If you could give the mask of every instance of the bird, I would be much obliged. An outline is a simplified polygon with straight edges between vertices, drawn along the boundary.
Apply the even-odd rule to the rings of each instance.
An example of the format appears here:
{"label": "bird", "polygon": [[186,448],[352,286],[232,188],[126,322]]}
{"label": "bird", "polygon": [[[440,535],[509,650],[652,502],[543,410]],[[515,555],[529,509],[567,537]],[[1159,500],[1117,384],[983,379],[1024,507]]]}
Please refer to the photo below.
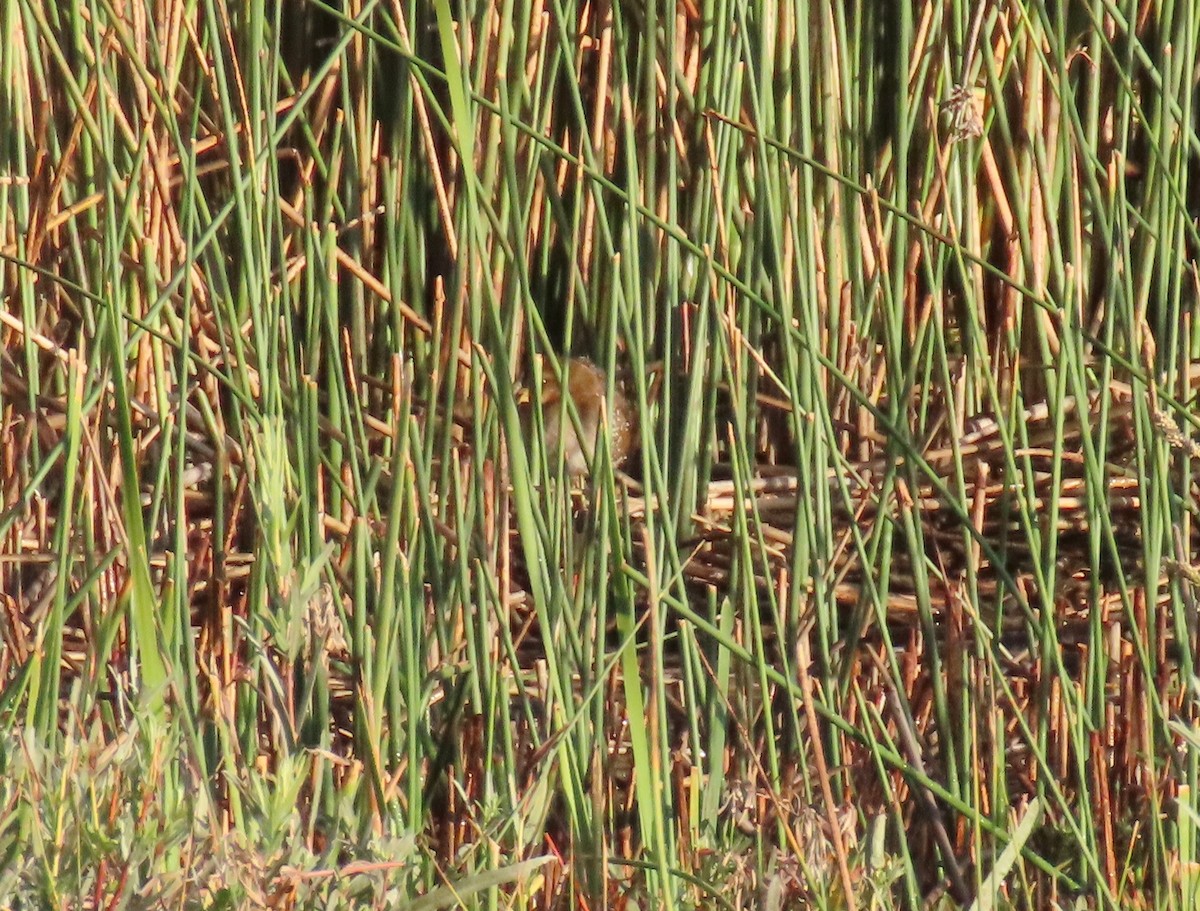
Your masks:
{"label": "bird", "polygon": [[588,463],[594,459],[597,440],[604,425],[609,429],[609,452],[614,466],[619,466],[629,454],[633,444],[635,427],[633,407],[620,388],[615,388],[611,399],[607,396],[608,384],[605,371],[589,359],[581,357],[571,357],[564,362],[563,373],[567,397],[572,401],[579,418],[579,433],[569,415],[562,412],[564,402],[563,387],[550,369],[544,371],[541,398],[545,450],[548,455],[562,450],[568,475],[578,477],[588,474]]}

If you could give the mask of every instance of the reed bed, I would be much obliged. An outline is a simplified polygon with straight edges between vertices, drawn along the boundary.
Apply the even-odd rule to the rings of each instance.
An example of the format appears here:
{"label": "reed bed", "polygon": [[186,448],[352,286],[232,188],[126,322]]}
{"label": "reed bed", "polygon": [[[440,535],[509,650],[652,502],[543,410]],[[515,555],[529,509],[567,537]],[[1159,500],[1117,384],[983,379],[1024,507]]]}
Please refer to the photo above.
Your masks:
{"label": "reed bed", "polygon": [[[1197,434],[1200,169],[1200,9],[1195,2],[691,2],[130,2],[14,0],[0,10],[0,896],[10,907],[809,908],[1192,908],[1197,901]],[[637,417],[631,452],[604,431],[583,475],[562,443],[581,409],[540,408],[568,356],[589,358]]]}

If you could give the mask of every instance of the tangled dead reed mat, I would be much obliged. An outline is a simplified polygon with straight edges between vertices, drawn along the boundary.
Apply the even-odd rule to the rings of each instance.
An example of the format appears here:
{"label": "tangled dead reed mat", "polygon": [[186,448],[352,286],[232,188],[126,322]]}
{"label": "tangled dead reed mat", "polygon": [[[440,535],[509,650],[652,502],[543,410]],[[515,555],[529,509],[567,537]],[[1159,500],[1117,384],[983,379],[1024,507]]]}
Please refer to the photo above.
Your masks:
{"label": "tangled dead reed mat", "polygon": [[[1060,622],[1085,618],[1091,607],[1103,608],[1148,588],[1165,598],[1161,585],[1146,582],[1142,518],[1146,495],[1167,498],[1167,491],[1142,491],[1135,463],[1138,442],[1131,387],[1113,382],[1106,397],[1093,392],[1083,409],[1073,397],[1065,400],[1058,418],[1044,402],[1024,409],[1010,425],[1008,440],[994,417],[974,418],[961,436],[942,425],[919,451],[895,447],[828,473],[835,539],[828,560],[815,561],[803,591],[832,591],[841,606],[861,605],[865,599],[880,598],[889,620],[901,622],[922,610],[920,588],[935,617],[971,596],[972,606],[991,610],[975,617],[996,634],[1021,626],[1040,607],[1054,606]],[[731,478],[712,481],[695,521],[699,529],[685,574],[697,584],[727,588],[741,547],[739,528],[749,533],[750,572],[759,591],[789,592],[799,501],[812,495],[814,485],[800,469],[773,465],[744,485]],[[1195,473],[1174,494],[1178,511],[1156,581],[1197,581],[1190,557],[1197,538],[1190,513],[1198,492]],[[1175,452],[1195,459],[1200,453],[1166,411],[1152,408],[1153,433]],[[885,522],[893,525],[887,562],[869,546]],[[631,515],[644,515],[648,504],[636,497],[629,502]],[[888,563],[887,579],[881,579],[871,560]],[[907,517],[916,533],[910,541],[902,534]]]}

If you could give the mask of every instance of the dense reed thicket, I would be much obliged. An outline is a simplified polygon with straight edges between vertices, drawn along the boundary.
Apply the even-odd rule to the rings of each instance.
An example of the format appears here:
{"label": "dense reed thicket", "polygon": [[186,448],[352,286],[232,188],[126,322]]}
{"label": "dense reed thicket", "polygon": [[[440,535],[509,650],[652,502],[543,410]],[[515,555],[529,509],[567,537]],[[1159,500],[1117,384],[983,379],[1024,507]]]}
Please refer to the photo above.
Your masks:
{"label": "dense reed thicket", "polygon": [[11,0],[0,13],[0,904],[11,907],[806,908],[1192,908],[1197,900],[1197,379],[1200,374],[1200,3],[748,0],[478,2]]}

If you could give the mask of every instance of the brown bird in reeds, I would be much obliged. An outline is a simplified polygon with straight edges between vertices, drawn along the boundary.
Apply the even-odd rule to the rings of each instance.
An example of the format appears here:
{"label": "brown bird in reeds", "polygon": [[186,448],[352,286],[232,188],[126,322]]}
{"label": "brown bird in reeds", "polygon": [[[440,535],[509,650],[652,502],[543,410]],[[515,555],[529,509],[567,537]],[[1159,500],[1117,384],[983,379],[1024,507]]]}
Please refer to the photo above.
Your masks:
{"label": "brown bird in reeds", "polygon": [[[543,382],[540,395],[546,453],[553,454],[562,449],[568,474],[577,477],[587,474],[589,462],[593,460],[602,428],[608,428],[609,451],[613,465],[618,467],[629,454],[635,438],[634,408],[618,386],[609,398],[606,372],[588,359],[575,357],[565,361],[562,369],[567,393],[548,366],[543,370]],[[573,403],[579,419],[578,431],[569,413],[564,413],[563,404],[568,397]]]}

